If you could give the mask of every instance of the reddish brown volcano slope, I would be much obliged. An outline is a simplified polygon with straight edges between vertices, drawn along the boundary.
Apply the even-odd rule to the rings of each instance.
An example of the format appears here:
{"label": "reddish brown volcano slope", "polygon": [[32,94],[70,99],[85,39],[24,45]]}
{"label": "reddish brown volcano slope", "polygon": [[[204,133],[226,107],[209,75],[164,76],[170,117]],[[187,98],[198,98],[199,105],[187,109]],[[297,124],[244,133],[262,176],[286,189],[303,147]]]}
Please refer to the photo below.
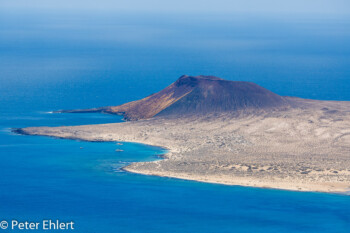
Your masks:
{"label": "reddish brown volcano slope", "polygon": [[213,76],[191,76],[183,75],[175,82],[161,91],[140,100],[127,103],[119,106],[98,108],[94,109],[62,111],[63,112],[104,112],[123,115],[126,120],[134,120],[150,118],[157,115],[162,116],[177,116],[189,114],[199,114],[201,115],[216,112],[225,112],[249,109],[276,109],[288,105],[289,101],[284,97],[278,95],[254,83],[248,82],[224,80]]}

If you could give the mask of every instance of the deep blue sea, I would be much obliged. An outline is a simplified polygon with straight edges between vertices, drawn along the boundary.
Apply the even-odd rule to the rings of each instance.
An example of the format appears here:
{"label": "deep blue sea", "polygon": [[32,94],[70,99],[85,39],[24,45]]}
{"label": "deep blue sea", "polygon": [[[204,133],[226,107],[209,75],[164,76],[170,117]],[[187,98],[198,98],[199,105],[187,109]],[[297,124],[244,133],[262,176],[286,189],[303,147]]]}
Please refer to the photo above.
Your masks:
{"label": "deep blue sea", "polygon": [[[96,107],[119,104],[140,98],[160,90],[183,74],[196,75],[213,75],[232,80],[253,81],[279,94],[307,98],[331,100],[350,100],[350,19],[344,16],[307,17],[303,15],[292,16],[197,14],[89,14],[70,12],[17,12],[0,9],[0,220],[37,221],[48,219],[75,222],[75,230],[70,232],[88,233],[155,232],[279,232],[350,232],[350,197],[343,195],[288,191],[228,186],[133,174],[121,171],[120,168],[131,162],[161,159],[157,156],[165,152],[161,148],[125,142],[121,145],[112,142],[98,143],[67,140],[46,137],[15,135],[9,128],[32,126],[56,126],[121,122],[121,117],[102,114],[50,114],[52,110]],[[0,230],[6,232],[18,232],[9,230]]]}

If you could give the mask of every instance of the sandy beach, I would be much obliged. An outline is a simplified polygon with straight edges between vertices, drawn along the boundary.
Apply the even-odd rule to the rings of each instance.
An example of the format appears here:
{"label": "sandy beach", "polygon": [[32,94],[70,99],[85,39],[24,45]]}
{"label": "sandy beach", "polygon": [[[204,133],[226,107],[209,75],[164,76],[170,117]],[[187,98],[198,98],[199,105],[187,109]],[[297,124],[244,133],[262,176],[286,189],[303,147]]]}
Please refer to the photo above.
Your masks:
{"label": "sandy beach", "polygon": [[346,192],[350,190],[350,102],[319,101],[295,99],[303,104],[303,108],[290,108],[282,110],[266,112],[262,110],[253,114],[243,112],[212,114],[199,117],[171,118],[155,117],[150,119],[110,124],[56,127],[32,127],[18,130],[26,134],[52,136],[62,138],[96,141],[121,141],[134,142],[163,147],[169,150],[162,160],[151,162],[141,162],[133,163],[123,169],[128,171],[143,174],[177,178],[230,185],[236,185],[304,191],[333,192]]}

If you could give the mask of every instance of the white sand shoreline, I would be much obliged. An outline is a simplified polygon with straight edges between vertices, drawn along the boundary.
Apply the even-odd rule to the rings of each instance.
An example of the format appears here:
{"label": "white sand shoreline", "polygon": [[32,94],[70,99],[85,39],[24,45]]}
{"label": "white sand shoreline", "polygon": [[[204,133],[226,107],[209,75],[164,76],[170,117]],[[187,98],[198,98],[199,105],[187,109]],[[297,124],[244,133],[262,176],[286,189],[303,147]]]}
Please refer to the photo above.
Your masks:
{"label": "white sand shoreline", "polygon": [[[305,187],[296,189],[297,188],[290,188],[288,184],[279,184],[273,183],[269,186],[267,186],[268,181],[267,183],[262,182],[261,185],[253,180],[252,179],[242,180],[223,180],[219,178],[211,178],[195,177],[191,177],[191,175],[167,174],[168,173],[161,174],[149,172],[145,172],[132,169],[129,165],[140,163],[138,162],[133,162],[121,168],[122,171],[138,174],[153,176],[172,178],[205,183],[219,184],[222,185],[235,186],[248,187],[270,189],[286,190],[290,191],[307,192],[312,192],[333,193],[345,195],[350,195],[350,188],[347,190],[341,189],[338,191],[333,190],[333,191],[326,190],[321,186],[318,188],[315,187],[311,188],[307,185]],[[156,147],[162,150],[166,150],[166,153],[156,154],[160,159],[152,161],[153,162],[167,159],[167,154],[172,152],[171,150],[162,146],[142,143],[137,143],[149,146]],[[70,138],[55,136],[48,136],[58,139],[64,139],[84,141],[91,142],[117,142],[115,141],[104,141],[88,140],[77,138]],[[125,143],[125,141],[116,141],[118,142]]]}
{"label": "white sand shoreline", "polygon": [[20,133],[90,141],[119,141],[140,143],[165,149],[164,159],[151,162],[137,162],[124,167],[124,170],[135,173],[168,177],[212,183],[300,191],[310,191],[334,193],[348,193],[350,188],[350,102],[302,100],[309,103],[309,107],[301,109],[290,109],[273,112],[264,112],[254,115],[243,115],[235,118],[228,114],[187,118],[154,118],[147,120],[109,124],[59,127],[34,127],[21,129]]}
{"label": "white sand shoreline", "polygon": [[330,193],[342,195],[346,195],[346,196],[350,195],[350,188],[345,188],[341,186],[337,189],[330,190],[323,187],[323,185],[315,185],[311,186],[308,184],[298,185],[297,188],[291,187],[289,183],[283,183],[263,182],[259,183],[252,179],[242,180],[236,179],[238,180],[224,180],[219,178],[217,179],[213,178],[193,177],[189,175],[169,174],[163,173],[165,174],[160,174],[149,172],[142,172],[129,168],[130,164],[126,166],[121,168],[121,170],[132,173],[144,175],[171,178],[197,182],[215,184],[231,186],[235,186],[246,187],[267,189],[282,190],[300,192],[311,192],[326,193]]}

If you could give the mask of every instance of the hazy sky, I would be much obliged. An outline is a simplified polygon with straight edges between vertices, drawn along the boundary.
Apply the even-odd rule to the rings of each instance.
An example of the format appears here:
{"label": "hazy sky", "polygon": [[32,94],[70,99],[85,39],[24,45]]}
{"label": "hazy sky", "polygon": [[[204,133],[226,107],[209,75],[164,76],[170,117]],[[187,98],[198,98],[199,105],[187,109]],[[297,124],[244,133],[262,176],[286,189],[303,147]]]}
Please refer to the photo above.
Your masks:
{"label": "hazy sky", "polygon": [[346,15],[350,14],[350,0],[217,0],[213,1],[203,0],[175,0],[177,1],[156,0],[68,0],[0,0],[0,9],[5,10],[50,10],[59,11],[63,10],[84,11],[92,11],[99,12],[103,11],[122,12],[146,12],[181,13],[246,13],[269,14],[315,14],[338,15]]}
{"label": "hazy sky", "polygon": [[[334,99],[350,99],[349,93],[350,55],[350,0],[217,0],[213,1],[195,0],[0,0],[0,96],[5,91],[9,92],[6,98],[14,95],[11,91],[15,88],[21,96],[27,92],[27,85],[42,90],[51,85],[53,89],[60,91],[56,86],[65,89],[67,80],[75,80],[70,88],[84,84],[79,90],[89,95],[96,93],[87,91],[96,86],[110,90],[105,92],[103,99],[120,99],[115,88],[131,88],[134,84],[134,96],[128,95],[129,101],[160,90],[182,74],[198,75],[203,74],[214,75],[228,79],[252,81],[264,86],[280,94],[311,98]],[[95,102],[95,97],[91,96],[90,100]],[[154,86],[154,79],[159,85]]]}

